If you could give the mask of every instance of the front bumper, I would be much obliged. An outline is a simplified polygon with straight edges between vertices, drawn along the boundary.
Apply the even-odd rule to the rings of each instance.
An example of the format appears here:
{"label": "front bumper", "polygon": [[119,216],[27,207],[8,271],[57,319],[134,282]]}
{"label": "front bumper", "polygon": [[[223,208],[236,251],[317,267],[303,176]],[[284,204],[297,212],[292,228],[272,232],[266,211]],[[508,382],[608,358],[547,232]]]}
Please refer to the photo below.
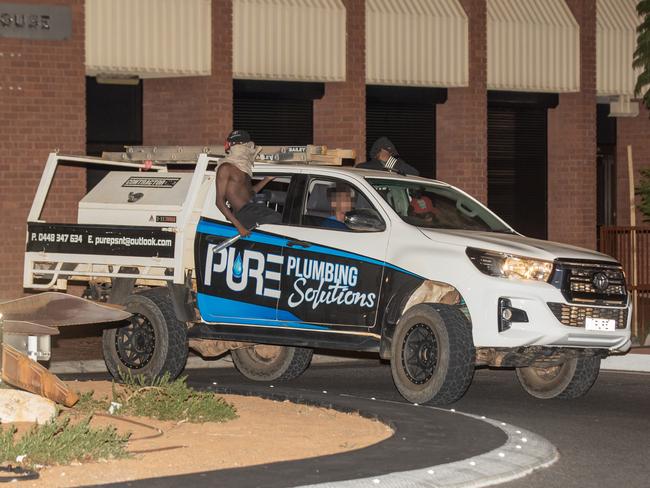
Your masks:
{"label": "front bumper", "polygon": [[[612,352],[626,352],[630,346],[630,325],[632,313],[631,301],[628,296],[627,305],[617,306],[598,306],[590,304],[583,304],[568,303],[560,291],[548,283],[520,281],[486,277],[490,285],[481,287],[483,293],[474,294],[474,300],[466,298],[472,321],[475,347],[488,347],[511,348],[526,346],[541,346],[606,349]],[[512,322],[507,330],[499,331],[498,303],[500,298],[507,298],[514,308],[525,311],[529,322]],[[585,317],[616,319],[616,329],[612,331],[599,331],[585,330]]]}

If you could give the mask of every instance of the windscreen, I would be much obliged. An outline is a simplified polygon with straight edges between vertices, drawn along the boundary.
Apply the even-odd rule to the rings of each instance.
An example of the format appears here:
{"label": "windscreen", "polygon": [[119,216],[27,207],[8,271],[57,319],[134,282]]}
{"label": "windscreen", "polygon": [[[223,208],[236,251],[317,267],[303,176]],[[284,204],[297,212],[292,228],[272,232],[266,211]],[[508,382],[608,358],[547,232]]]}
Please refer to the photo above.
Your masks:
{"label": "windscreen", "polygon": [[448,186],[417,182],[374,178],[366,179],[383,198],[405,222],[420,227],[510,233],[514,232],[504,224],[489,210],[455,189]]}

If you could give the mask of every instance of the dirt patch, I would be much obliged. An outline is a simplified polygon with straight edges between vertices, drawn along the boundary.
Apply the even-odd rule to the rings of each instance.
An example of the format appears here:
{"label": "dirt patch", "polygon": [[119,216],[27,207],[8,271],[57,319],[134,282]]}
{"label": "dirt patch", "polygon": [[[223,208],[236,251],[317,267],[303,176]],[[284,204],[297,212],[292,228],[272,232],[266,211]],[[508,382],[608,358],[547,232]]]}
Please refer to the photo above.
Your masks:
{"label": "dirt patch", "polygon": [[[222,396],[236,407],[239,418],[223,424],[212,423],[200,424],[165,422],[139,418],[128,418],[147,426],[138,425],[113,418],[96,416],[91,423],[95,426],[113,425],[121,432],[132,432],[129,449],[135,456],[130,459],[43,468],[39,481],[21,483],[21,486],[50,487],[88,485],[192,473],[313,457],[358,449],[371,445],[391,436],[393,431],[384,424],[353,414],[346,414],[321,408],[233,395]],[[96,397],[111,396],[111,385],[108,381],[69,382],[73,389],[81,392],[94,391]],[[163,436],[156,436],[159,431],[163,432]]]}

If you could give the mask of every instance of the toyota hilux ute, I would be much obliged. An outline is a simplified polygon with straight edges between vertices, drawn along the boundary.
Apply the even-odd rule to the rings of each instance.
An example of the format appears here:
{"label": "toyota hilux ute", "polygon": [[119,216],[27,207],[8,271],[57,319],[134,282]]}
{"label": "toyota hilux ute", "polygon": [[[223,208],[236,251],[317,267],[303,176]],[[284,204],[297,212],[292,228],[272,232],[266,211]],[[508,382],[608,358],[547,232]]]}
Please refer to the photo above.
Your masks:
{"label": "toyota hilux ute", "polygon": [[[50,155],[29,216],[24,277],[24,288],[65,290],[69,282],[87,282],[86,297],[125,305],[133,319],[104,331],[103,352],[107,368],[117,380],[127,373],[152,376],[181,374],[190,347],[208,358],[230,353],[237,369],[247,378],[263,381],[291,380],[306,371],[315,348],[373,352],[390,361],[395,386],[406,400],[417,403],[447,404],[458,400],[469,387],[476,366],[515,368],[524,391],[538,398],[575,398],[586,394],[598,376],[601,358],[629,350],[631,307],[622,266],[611,257],[590,250],[522,236],[478,201],[451,185],[428,179],[333,165],[325,147],[309,146],[270,149],[254,167],[254,179],[274,177],[255,197],[256,204],[268,206],[282,215],[282,224],[261,224],[243,239],[215,206],[214,166],[220,160],[206,148],[131,148],[125,153],[97,158]],[[58,163],[123,166],[110,173],[80,201],[76,224],[48,223],[39,219]],[[147,173],[122,170],[141,168],[146,164]]]}

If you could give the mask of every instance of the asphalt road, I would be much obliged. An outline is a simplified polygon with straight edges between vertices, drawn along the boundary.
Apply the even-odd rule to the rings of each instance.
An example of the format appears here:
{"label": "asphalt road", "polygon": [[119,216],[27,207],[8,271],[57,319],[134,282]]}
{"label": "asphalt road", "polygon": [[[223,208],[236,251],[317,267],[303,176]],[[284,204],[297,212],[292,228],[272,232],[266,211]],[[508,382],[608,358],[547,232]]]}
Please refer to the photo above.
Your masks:
{"label": "asphalt road", "polygon": [[[532,431],[551,441],[560,451],[560,460],[552,466],[532,474],[523,479],[502,485],[503,488],[604,487],[649,488],[650,482],[650,374],[602,373],[596,384],[585,398],[574,400],[537,400],[527,395],[519,386],[513,370],[477,370],[472,386],[464,398],[449,407],[507,422]],[[337,366],[313,366],[301,377],[286,385],[287,389],[313,394],[326,390],[329,395],[341,394],[403,402],[392,384],[389,366],[374,360],[360,360],[354,363]],[[234,388],[256,384],[248,381],[233,369],[191,370],[188,377],[193,385],[208,388],[216,381],[219,388]],[[409,408],[394,402],[393,409]],[[284,387],[277,383],[274,390],[279,393]],[[474,440],[467,438],[468,445]]]}

